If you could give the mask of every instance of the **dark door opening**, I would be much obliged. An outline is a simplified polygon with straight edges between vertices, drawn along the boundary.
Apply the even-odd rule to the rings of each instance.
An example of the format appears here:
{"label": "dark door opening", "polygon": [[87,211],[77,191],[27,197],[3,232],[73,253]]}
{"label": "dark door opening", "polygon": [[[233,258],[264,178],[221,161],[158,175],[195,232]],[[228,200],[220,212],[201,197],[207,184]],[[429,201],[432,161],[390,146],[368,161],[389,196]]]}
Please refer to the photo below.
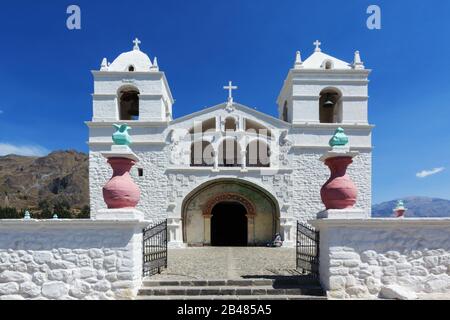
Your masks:
{"label": "dark door opening", "polygon": [[220,203],[215,206],[212,211],[211,230],[211,246],[242,246],[244,247],[248,245],[248,223],[246,215],[247,213],[245,207],[239,203],[231,202],[223,202],[225,203]]}

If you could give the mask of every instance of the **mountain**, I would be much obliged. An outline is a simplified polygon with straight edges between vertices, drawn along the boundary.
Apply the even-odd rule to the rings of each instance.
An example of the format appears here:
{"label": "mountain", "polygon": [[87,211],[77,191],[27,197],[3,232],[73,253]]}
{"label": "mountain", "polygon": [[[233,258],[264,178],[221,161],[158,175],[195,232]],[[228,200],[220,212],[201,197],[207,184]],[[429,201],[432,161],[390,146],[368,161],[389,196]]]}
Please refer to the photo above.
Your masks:
{"label": "mountain", "polygon": [[44,157],[28,157],[11,155],[0,157],[0,207],[11,207],[19,210],[28,209],[36,209],[49,206],[51,207],[63,203],[73,209],[81,209],[89,204],[88,163],[88,155],[75,151],[58,151],[50,154]]}
{"label": "mountain", "polygon": [[[450,217],[450,200],[441,199],[425,197],[420,197],[410,197],[403,199],[405,205],[408,209],[405,217]],[[372,217],[393,217],[393,210],[396,206],[398,200],[391,200],[393,201],[386,202],[376,205],[372,206]]]}

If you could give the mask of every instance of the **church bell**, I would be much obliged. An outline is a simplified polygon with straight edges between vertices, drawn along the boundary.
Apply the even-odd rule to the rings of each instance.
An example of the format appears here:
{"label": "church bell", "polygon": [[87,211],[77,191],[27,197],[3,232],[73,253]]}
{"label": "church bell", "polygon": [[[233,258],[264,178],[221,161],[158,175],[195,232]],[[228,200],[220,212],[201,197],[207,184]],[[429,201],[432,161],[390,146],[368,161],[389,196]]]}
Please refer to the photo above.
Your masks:
{"label": "church bell", "polygon": [[335,104],[332,100],[330,94],[327,94],[325,101],[323,106],[326,108],[332,108]]}

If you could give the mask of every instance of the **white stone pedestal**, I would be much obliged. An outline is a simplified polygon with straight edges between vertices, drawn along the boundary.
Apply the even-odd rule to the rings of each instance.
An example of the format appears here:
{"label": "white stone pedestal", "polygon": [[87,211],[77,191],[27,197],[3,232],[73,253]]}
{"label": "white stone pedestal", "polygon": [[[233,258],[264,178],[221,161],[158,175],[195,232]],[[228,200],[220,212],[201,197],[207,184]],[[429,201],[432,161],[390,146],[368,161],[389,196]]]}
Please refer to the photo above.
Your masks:
{"label": "white stone pedestal", "polygon": [[331,210],[326,210],[318,213],[317,215],[317,219],[329,219],[333,220],[352,219],[366,219],[370,218],[368,213],[366,211],[359,209],[344,209],[340,210],[336,209],[329,209]]}
{"label": "white stone pedestal", "polygon": [[132,151],[130,147],[125,145],[112,145],[111,147],[111,151],[102,152],[101,154],[106,158],[108,159],[113,158],[123,158],[130,159],[136,162],[139,162],[139,159],[136,154]]}
{"label": "white stone pedestal", "polygon": [[288,248],[292,248],[296,247],[296,220],[295,220],[291,218],[281,218],[280,221],[280,225],[281,229],[280,232],[282,236],[283,240],[283,247]]}
{"label": "white stone pedestal", "polygon": [[95,216],[95,220],[109,221],[132,220],[140,221],[144,221],[144,213],[136,209],[128,208],[124,208],[126,209],[103,209],[98,211]]}
{"label": "white stone pedestal", "polygon": [[167,221],[168,233],[168,247],[171,248],[185,248],[187,247],[185,243],[183,243],[182,228],[182,220],[179,218],[171,218],[169,217]]}

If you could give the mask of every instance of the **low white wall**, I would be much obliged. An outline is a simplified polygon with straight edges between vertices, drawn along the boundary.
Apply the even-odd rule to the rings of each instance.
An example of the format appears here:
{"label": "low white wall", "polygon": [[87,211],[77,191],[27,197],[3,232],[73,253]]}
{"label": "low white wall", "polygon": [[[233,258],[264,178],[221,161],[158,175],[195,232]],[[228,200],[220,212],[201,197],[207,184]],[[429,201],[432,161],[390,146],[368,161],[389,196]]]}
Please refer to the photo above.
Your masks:
{"label": "low white wall", "polygon": [[450,219],[384,219],[350,220],[329,220],[325,219],[310,222],[320,230],[320,271],[321,283],[331,298],[370,298],[379,297],[382,286],[393,285],[398,285],[416,293],[450,293]]}
{"label": "low white wall", "polygon": [[46,221],[28,220],[0,220],[0,299],[129,299],[135,296],[142,280],[142,229],[145,223],[134,220],[124,221],[64,220],[50,220]]}

